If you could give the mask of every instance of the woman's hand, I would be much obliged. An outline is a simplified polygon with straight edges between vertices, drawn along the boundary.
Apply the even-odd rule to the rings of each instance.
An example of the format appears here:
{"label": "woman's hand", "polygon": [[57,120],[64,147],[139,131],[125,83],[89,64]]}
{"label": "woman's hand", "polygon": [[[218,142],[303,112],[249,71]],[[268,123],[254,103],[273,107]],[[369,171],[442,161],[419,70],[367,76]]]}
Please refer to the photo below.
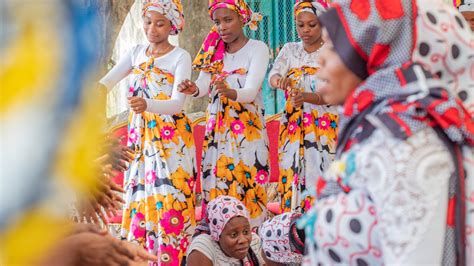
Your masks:
{"label": "woman's hand", "polygon": [[189,95],[196,96],[196,95],[199,90],[195,83],[191,81],[186,79],[187,80],[183,80],[178,86],[178,91],[184,94]]}
{"label": "woman's hand", "polygon": [[284,91],[290,86],[290,79],[285,77],[280,76],[279,74],[274,74],[270,79],[270,84],[273,88],[280,89]]}
{"label": "woman's hand", "polygon": [[136,246],[132,243],[116,239],[109,235],[100,235],[92,233],[81,233],[67,238],[63,241],[70,247],[71,254],[74,254],[78,265],[98,265],[102,266],[129,265],[148,265],[148,261],[158,261],[157,257],[148,253],[141,247]]}
{"label": "woman's hand", "polygon": [[303,105],[304,101],[304,96],[302,91],[300,90],[292,90],[290,93],[291,98],[291,102],[292,104],[295,108],[299,108]]}
{"label": "woman's hand", "polygon": [[235,89],[233,89],[229,88],[228,84],[223,80],[217,80],[214,85],[217,92],[220,97],[225,97],[235,101],[237,97],[237,93]]}
{"label": "woman's hand", "polygon": [[290,85],[290,81],[292,81],[288,78],[284,77],[279,77],[276,82],[277,82],[277,88],[283,90],[283,91],[287,90],[287,89]]}
{"label": "woman's hand", "polygon": [[72,229],[71,233],[70,231],[70,236],[72,235],[84,233],[93,233],[101,235],[105,235],[104,236],[108,234],[108,232],[106,228],[101,228],[98,226],[94,224],[88,224],[76,223]]}
{"label": "woman's hand", "polygon": [[146,102],[143,98],[139,97],[129,97],[128,99],[131,110],[136,113],[139,114],[143,113],[146,109],[147,108],[147,104]]}

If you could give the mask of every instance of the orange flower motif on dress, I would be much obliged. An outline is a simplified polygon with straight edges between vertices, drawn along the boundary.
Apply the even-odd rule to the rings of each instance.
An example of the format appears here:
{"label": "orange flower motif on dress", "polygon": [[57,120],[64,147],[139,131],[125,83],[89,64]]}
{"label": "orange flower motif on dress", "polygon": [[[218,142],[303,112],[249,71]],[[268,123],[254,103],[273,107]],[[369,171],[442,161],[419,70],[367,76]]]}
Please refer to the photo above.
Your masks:
{"label": "orange flower motif on dress", "polygon": [[280,173],[278,187],[278,192],[281,194],[285,193],[286,191],[290,190],[293,179],[294,173],[292,169],[290,168],[286,169],[280,169]]}
{"label": "orange flower motif on dress", "polygon": [[224,155],[223,155],[218,159],[217,164],[217,168],[216,175],[217,177],[231,181],[233,180],[233,172],[236,168],[233,158],[228,157]]}
{"label": "orange flower motif on dress", "polygon": [[211,188],[209,191],[209,196],[210,200],[211,200],[221,195],[225,195],[225,194],[222,190],[215,188]]}
{"label": "orange flower motif on dress", "polygon": [[281,202],[281,208],[283,212],[286,212],[291,211],[291,203],[293,194],[292,190],[285,191],[287,192],[282,193]]}
{"label": "orange flower motif on dress", "polygon": [[245,198],[243,202],[249,211],[251,219],[260,216],[263,212],[266,207],[267,197],[265,190],[262,186],[258,185],[252,189],[248,189],[246,192]]}
{"label": "orange flower motif on dress", "polygon": [[242,193],[239,191],[243,188],[240,187],[238,182],[234,181],[229,187],[229,189],[227,193],[228,196],[230,196],[234,197],[239,200],[242,200]]}
{"label": "orange flower motif on dress", "polygon": [[244,131],[245,137],[248,141],[253,141],[261,138],[260,131],[261,133],[262,126],[263,128],[262,122],[258,116],[255,113],[251,112],[242,112],[239,116],[240,120],[241,120],[245,127]]}
{"label": "orange flower motif on dress", "polygon": [[177,117],[175,120],[178,132],[182,139],[186,147],[189,148],[194,146],[194,138],[191,125],[188,118],[183,116],[184,115],[180,115],[178,119]]}
{"label": "orange flower motif on dress", "polygon": [[164,92],[159,92],[158,95],[157,95],[152,99],[157,100],[168,100],[171,98]]}
{"label": "orange flower motif on dress", "polygon": [[236,168],[235,172],[236,180],[240,183],[242,184],[246,187],[252,186],[255,184],[254,179],[257,173],[257,171],[255,167],[250,167],[246,165],[243,161],[240,161]]}
{"label": "orange flower motif on dress", "polygon": [[149,220],[157,222],[161,219],[163,211],[165,210],[168,199],[166,199],[172,195],[164,196],[160,194],[155,194],[157,195],[150,196],[147,198],[146,203],[146,208],[145,212]]}
{"label": "orange flower motif on dress", "polygon": [[232,100],[225,97],[222,97],[221,100],[224,107],[225,110],[226,108],[226,111],[232,110],[239,111],[239,112],[242,111],[243,107],[241,103]]}
{"label": "orange flower motif on dress", "polygon": [[190,195],[192,192],[191,187],[190,189],[188,181],[191,178],[190,174],[185,171],[184,170],[181,166],[179,166],[174,173],[171,174],[170,178],[174,187],[181,191],[186,195]]}
{"label": "orange flower motif on dress", "polygon": [[182,210],[182,213],[185,218],[186,221],[190,222],[190,225],[193,226],[195,225],[195,209],[193,208],[189,208],[189,206],[194,206],[195,204],[195,199],[194,194],[187,198],[186,199],[186,208]]}

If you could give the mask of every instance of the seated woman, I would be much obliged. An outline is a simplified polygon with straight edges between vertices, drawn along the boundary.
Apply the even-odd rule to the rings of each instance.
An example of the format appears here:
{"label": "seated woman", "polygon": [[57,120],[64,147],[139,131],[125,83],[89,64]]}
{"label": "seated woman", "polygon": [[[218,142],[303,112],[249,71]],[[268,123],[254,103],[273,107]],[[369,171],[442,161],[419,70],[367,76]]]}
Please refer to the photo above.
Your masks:
{"label": "seated woman", "polygon": [[264,265],[263,260],[260,255],[260,241],[259,237],[251,232],[249,216],[248,212],[243,203],[232,197],[226,196],[219,196],[207,205],[207,213],[209,229],[210,234],[201,234],[194,238],[191,244],[188,248],[187,265],[192,266],[203,266],[212,265],[216,266],[223,265]]}

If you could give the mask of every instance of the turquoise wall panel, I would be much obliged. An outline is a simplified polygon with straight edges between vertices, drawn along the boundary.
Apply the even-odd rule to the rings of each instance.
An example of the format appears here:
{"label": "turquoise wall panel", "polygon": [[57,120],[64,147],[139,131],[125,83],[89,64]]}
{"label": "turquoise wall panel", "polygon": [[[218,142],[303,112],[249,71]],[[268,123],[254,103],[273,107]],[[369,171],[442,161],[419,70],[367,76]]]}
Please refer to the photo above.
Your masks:
{"label": "turquoise wall panel", "polygon": [[[270,70],[274,59],[283,45],[288,42],[293,42],[298,39],[294,21],[293,10],[294,0],[252,0],[247,1],[254,11],[260,13],[263,17],[260,23],[257,31],[252,31],[246,27],[246,35],[251,38],[263,41],[269,46],[271,55],[270,66],[269,64],[268,72]],[[270,88],[267,77],[263,85],[263,95],[266,114],[274,114],[283,111],[285,101],[283,92]]]}

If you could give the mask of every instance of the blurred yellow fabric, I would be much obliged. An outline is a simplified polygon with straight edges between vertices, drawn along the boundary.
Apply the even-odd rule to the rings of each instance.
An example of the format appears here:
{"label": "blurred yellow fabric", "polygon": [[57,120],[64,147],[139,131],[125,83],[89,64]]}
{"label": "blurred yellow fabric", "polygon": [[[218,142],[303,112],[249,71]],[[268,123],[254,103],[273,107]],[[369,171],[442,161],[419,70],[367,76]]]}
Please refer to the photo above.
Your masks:
{"label": "blurred yellow fabric", "polygon": [[[68,91],[61,85],[69,83],[63,79],[68,76],[66,64],[73,64],[77,62],[65,60],[71,53],[71,43],[78,46],[74,41],[75,32],[67,31],[77,26],[87,29],[87,18],[71,17],[70,10],[72,4],[61,1],[10,1],[1,2],[2,13],[8,14],[5,25],[8,36],[1,36],[0,59],[0,122],[2,126],[2,137],[19,143],[18,149],[29,147],[14,154],[28,154],[33,148],[40,155],[41,163],[33,161],[28,156],[11,158],[13,154],[8,154],[9,149],[1,151],[2,167],[10,167],[13,160],[26,168],[9,171],[2,170],[0,174],[3,207],[9,207],[14,200],[10,200],[3,192],[20,187],[35,192],[39,195],[24,194],[19,197],[26,200],[8,212],[8,220],[3,211],[0,226],[0,265],[33,265],[39,261],[57,241],[69,231],[72,224],[68,218],[66,210],[60,210],[48,200],[55,197],[48,191],[35,191],[43,188],[32,186],[57,182],[69,186],[78,197],[91,190],[98,175],[97,168],[93,161],[98,157],[105,114],[104,97],[99,97],[92,84],[92,71],[69,75],[82,81],[82,86],[70,86]],[[58,121],[52,125],[42,121],[36,121],[32,127],[21,116],[25,113],[35,113],[36,111],[46,113],[45,120]],[[79,98],[75,106],[64,104],[63,95],[73,95],[77,92]],[[47,136],[53,132],[57,138],[54,145],[47,145]],[[81,61],[72,69],[93,68],[85,62]],[[94,14],[78,10],[77,16]],[[25,191],[9,191],[16,197]],[[32,178],[26,175],[30,172],[37,174]],[[23,138],[24,131],[28,131],[28,138]],[[90,56],[86,60],[93,61],[96,57]],[[15,176],[6,175],[13,172]]]}

